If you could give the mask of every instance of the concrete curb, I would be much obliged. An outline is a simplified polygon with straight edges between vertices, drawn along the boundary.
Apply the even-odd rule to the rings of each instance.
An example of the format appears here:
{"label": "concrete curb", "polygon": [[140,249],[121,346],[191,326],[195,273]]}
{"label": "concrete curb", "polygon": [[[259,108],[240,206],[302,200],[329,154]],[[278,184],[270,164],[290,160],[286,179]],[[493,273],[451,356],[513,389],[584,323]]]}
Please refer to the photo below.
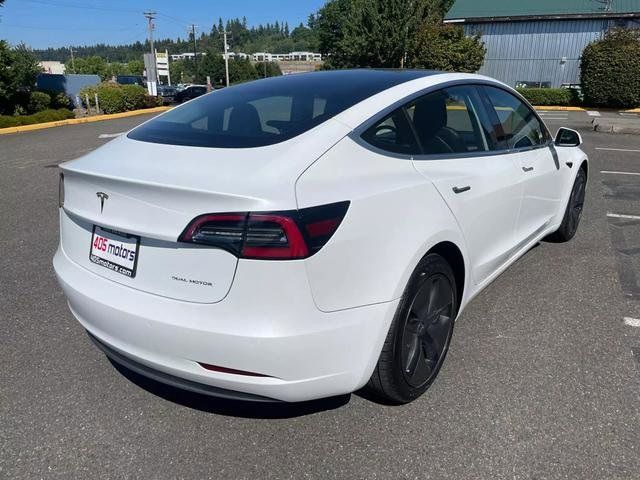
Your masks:
{"label": "concrete curb", "polygon": [[164,112],[172,108],[169,106],[163,106],[151,108],[124,112],[112,114],[99,115],[81,118],[63,120],[29,125],[25,125],[13,127],[0,128],[0,135],[18,133],[69,125],[73,125],[85,123],[89,123],[102,121],[130,117],[140,115]]}
{"label": "concrete curb", "polygon": [[550,111],[587,111],[588,109],[582,107],[566,106],[535,106],[533,107],[537,110]]}
{"label": "concrete curb", "polygon": [[640,108],[631,109],[627,110],[621,110],[602,108],[597,108],[593,107],[589,108],[582,107],[566,106],[534,106],[535,110],[550,111],[607,111],[626,113],[640,113]]}

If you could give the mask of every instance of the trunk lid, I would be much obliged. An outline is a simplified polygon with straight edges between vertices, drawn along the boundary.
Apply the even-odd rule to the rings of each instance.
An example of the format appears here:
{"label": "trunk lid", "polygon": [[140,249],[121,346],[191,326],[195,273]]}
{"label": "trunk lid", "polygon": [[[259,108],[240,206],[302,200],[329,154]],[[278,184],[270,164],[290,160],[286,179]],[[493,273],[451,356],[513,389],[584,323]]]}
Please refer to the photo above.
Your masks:
{"label": "trunk lid", "polygon": [[[302,172],[328,149],[348,133],[349,129],[337,122],[329,121],[301,136],[280,144],[250,149],[222,149],[178,146],[140,142],[122,136],[80,159],[60,165],[64,178],[64,206],[61,212],[61,246],[69,258],[98,275],[139,290],[180,300],[205,303],[221,302],[231,288],[238,260],[229,251],[177,242],[178,237],[194,218],[205,213],[272,211],[296,208],[295,183]],[[132,240],[139,240],[135,276],[129,277],[90,260],[94,228],[104,228],[118,235],[130,235]]]}

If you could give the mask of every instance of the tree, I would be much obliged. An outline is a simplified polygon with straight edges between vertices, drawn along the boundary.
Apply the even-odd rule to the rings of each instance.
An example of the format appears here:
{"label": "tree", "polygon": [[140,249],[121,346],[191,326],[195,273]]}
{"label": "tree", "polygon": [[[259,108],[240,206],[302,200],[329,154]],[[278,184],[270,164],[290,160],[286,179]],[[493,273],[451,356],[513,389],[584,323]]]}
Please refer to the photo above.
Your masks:
{"label": "tree", "polygon": [[[108,66],[106,60],[99,56],[95,55],[90,57],[80,58],[75,58],[74,62],[75,68],[75,72],[78,74],[92,74],[99,75],[102,80],[106,79],[108,71]],[[70,63],[65,65],[67,70],[71,71],[71,66]]]}
{"label": "tree", "polygon": [[408,59],[408,66],[415,68],[472,73],[477,71],[483,65],[486,50],[479,36],[466,37],[462,28],[456,25],[425,22],[410,48]]}
{"label": "tree", "polygon": [[6,41],[0,40],[0,114],[11,114],[25,109],[29,100],[29,93],[34,88],[37,76],[41,70],[34,55],[22,44],[12,48]]}
{"label": "tree", "polygon": [[254,66],[257,73],[260,78],[272,77],[277,76],[281,76],[282,74],[281,68],[277,62],[257,62]]}
{"label": "tree", "polygon": [[331,67],[404,67],[406,55],[424,21],[432,19],[441,20],[444,8],[444,0],[330,0],[319,12],[313,20],[314,27],[318,30],[320,52],[328,56],[327,61]]}
{"label": "tree", "polygon": [[169,62],[170,75],[173,83],[189,83],[194,82],[195,78],[195,66],[193,61],[188,59],[180,60]]}
{"label": "tree", "polygon": [[144,62],[144,61],[140,59],[135,59],[137,60],[132,60],[128,62],[128,70],[130,74],[135,75],[142,75],[145,69]]}
{"label": "tree", "polygon": [[587,46],[583,52],[581,62],[581,81],[585,104],[596,107],[629,108],[640,106],[640,29],[613,29],[606,34],[604,38]]}

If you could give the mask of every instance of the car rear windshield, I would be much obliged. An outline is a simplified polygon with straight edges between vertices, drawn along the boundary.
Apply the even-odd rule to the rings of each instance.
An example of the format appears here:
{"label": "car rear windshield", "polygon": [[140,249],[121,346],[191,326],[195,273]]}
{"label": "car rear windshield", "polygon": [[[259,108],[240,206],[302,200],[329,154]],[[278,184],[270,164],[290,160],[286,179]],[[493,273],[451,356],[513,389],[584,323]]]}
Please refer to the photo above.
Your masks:
{"label": "car rear windshield", "polygon": [[319,72],[270,78],[223,89],[196,99],[140,126],[129,133],[128,137],[140,141],[176,145],[228,148],[247,148],[264,146],[282,142],[301,134],[322,123],[355,104],[392,86],[426,75],[428,72],[410,71],[350,70]]}

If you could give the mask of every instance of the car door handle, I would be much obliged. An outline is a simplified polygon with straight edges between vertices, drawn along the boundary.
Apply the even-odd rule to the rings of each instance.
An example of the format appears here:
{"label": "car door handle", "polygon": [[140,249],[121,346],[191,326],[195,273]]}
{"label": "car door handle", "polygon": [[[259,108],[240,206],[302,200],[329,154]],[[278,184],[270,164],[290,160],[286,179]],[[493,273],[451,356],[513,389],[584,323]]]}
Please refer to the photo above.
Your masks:
{"label": "car door handle", "polygon": [[522,170],[525,172],[529,172],[534,170],[534,167],[522,167]]}
{"label": "car door handle", "polygon": [[466,192],[470,190],[471,190],[471,186],[458,187],[456,186],[454,187],[453,188],[453,192],[456,194],[458,194]]}

